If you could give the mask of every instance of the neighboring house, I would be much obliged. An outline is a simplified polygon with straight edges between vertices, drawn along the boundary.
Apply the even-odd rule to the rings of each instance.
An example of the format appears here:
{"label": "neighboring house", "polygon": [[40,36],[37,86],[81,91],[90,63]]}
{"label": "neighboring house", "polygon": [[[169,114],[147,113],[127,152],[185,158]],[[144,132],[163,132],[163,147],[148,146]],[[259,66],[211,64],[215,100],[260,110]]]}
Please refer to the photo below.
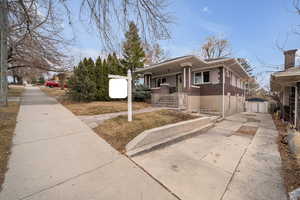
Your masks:
{"label": "neighboring house", "polygon": [[276,72],[271,75],[271,88],[273,92],[278,92],[280,101],[281,117],[286,121],[299,130],[300,128],[300,109],[299,101],[300,85],[300,67],[295,65],[295,61],[297,49],[289,50],[284,52],[285,59],[284,66],[284,70],[282,71]]}
{"label": "neighboring house", "polygon": [[245,88],[246,82],[249,77],[247,73],[235,58],[228,58],[210,59],[204,60],[196,56],[191,55],[189,56],[184,56],[172,59],[137,70],[136,73],[144,75],[144,84],[150,88],[152,92],[151,99],[153,105],[163,106],[176,107],[190,111],[196,111],[213,113],[223,115],[223,116],[244,111],[245,95]]}

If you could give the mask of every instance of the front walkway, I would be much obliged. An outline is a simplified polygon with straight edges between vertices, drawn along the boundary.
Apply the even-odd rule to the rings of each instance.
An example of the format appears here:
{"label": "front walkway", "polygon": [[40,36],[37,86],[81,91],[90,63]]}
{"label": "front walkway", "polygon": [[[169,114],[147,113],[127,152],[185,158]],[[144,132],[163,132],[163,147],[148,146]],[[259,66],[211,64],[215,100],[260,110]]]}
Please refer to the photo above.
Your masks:
{"label": "front walkway", "polygon": [[27,87],[23,98],[18,116],[12,150],[2,192],[0,194],[0,200],[7,200],[23,199],[38,200],[94,200],[98,199],[109,200],[121,199],[128,200],[139,200],[168,199],[173,200],[177,198],[155,181],[126,157],[120,154],[102,139],[95,134],[90,128],[55,100],[47,96],[35,87]]}
{"label": "front walkway", "polygon": [[[269,200],[273,199],[280,200],[286,200],[286,194],[280,173],[281,167],[281,161],[277,146],[276,139],[278,135],[274,124],[270,115],[266,114],[248,114],[244,113],[234,115],[219,123],[213,128],[203,134],[172,145],[164,148],[134,157],[132,159],[183,200]],[[258,128],[255,136],[247,134],[236,133],[241,126],[249,126]]]}

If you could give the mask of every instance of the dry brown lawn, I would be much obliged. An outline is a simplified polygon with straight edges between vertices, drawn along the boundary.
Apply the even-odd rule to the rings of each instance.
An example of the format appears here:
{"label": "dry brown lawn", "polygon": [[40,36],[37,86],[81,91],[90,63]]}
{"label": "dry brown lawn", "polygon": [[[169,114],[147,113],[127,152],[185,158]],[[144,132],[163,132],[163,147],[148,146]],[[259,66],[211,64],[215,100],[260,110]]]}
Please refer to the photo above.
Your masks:
{"label": "dry brown lawn", "polygon": [[[119,112],[123,111],[127,111],[127,102],[125,101],[111,101],[107,102],[97,101],[96,102],[82,103],[72,103],[68,102],[62,104],[70,110],[76,115],[97,115],[101,114]],[[145,108],[150,107],[150,104],[149,104],[142,102],[134,102],[133,105],[133,110],[137,110]]]}
{"label": "dry brown lawn", "polygon": [[[48,96],[54,97],[67,108],[76,115],[96,115],[110,113],[118,112],[127,111],[127,101],[111,101],[105,102],[105,101],[83,102],[75,102],[67,100],[66,93],[67,90],[62,90],[59,88],[53,88],[41,87],[41,90],[45,92]],[[133,102],[133,110],[137,110],[145,108],[152,106],[150,104],[142,102]]]}
{"label": "dry brown lawn", "polygon": [[280,152],[282,164],[282,171],[281,169],[282,174],[285,184],[287,192],[290,192],[300,187],[300,166],[297,161],[297,159],[293,153],[289,150],[287,136],[287,125],[285,124],[280,120],[273,117],[273,120],[279,133],[278,140],[277,140],[279,152]]}
{"label": "dry brown lawn", "polygon": [[104,121],[105,122],[94,129],[97,134],[104,139],[109,143],[116,149],[121,152],[124,152],[126,144],[128,144],[132,139],[145,130],[158,127],[169,124],[192,119],[197,117],[188,114],[177,111],[171,110],[161,110],[157,111],[145,113],[142,113],[134,115],[132,123],[127,121],[127,116],[121,116],[111,119]]}
{"label": "dry brown lawn", "polygon": [[20,97],[22,93],[24,90],[24,86],[18,85],[10,85],[8,91],[8,96],[11,97]]}
{"label": "dry brown lawn", "polygon": [[[3,182],[4,181],[5,173],[7,169],[8,158],[9,158],[12,141],[13,136],[16,123],[16,119],[19,109],[19,103],[15,102],[9,102],[7,107],[0,107],[0,189]],[[16,97],[21,96],[22,92],[23,92],[24,88],[19,86],[10,86],[9,92],[9,96],[14,97],[12,96]]]}

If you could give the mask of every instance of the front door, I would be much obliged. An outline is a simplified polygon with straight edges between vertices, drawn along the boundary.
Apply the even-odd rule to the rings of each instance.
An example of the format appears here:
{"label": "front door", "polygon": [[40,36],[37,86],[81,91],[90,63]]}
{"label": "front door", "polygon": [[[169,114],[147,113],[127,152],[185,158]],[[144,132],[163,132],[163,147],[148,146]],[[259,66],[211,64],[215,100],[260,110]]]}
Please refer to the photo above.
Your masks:
{"label": "front door", "polygon": [[181,74],[176,74],[176,86],[177,92],[182,92],[183,89],[182,84],[182,74],[180,73]]}

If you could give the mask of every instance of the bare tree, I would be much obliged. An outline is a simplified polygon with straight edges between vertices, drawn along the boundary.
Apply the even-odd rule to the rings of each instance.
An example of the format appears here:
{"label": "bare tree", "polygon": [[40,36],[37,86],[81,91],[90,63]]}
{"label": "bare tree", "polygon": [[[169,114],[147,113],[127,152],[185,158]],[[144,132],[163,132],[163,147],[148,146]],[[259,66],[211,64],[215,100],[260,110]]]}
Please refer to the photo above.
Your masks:
{"label": "bare tree", "polygon": [[230,44],[228,40],[216,37],[217,36],[211,36],[207,38],[206,39],[204,43],[201,48],[201,52],[203,57],[207,59],[210,59],[224,57],[231,55],[231,53]]}
{"label": "bare tree", "polygon": [[54,6],[54,1],[50,0],[46,1],[29,0],[25,1],[8,1],[8,8],[9,29],[8,34],[8,64],[9,62],[8,70],[18,68],[36,68],[47,71],[64,71],[64,64],[66,56],[65,52],[68,41],[62,35],[62,19],[58,17],[59,15]]}
{"label": "bare tree", "polygon": [[162,49],[158,43],[153,43],[155,44],[144,44],[144,49],[146,54],[145,65],[149,65],[161,62],[165,60],[169,57],[167,52],[163,49]]}
{"label": "bare tree", "polygon": [[92,24],[94,24],[98,31],[97,31],[104,46],[111,50],[118,44],[119,40],[120,30],[125,32],[130,22],[134,21],[141,33],[142,39],[145,41],[149,40],[152,41],[171,38],[168,26],[172,22],[172,16],[168,13],[166,11],[169,4],[168,0],[121,0],[123,1],[115,0],[82,0],[81,9],[81,19],[85,20],[84,16]]}
{"label": "bare tree", "polygon": [[[8,18],[8,30],[1,34],[1,44],[6,40],[6,36],[2,37],[7,34],[8,47],[1,48],[8,54],[8,60],[1,56],[1,72],[2,75],[0,88],[6,88],[6,68],[7,64],[2,64],[8,62],[9,69],[24,68],[37,68],[48,71],[59,71],[64,69],[64,65],[62,64],[65,60],[64,50],[66,45],[65,39],[61,35],[62,28],[60,25],[62,21],[58,16],[64,16],[57,13],[62,7],[67,15],[68,23],[72,25],[72,12],[67,0],[1,0],[1,13],[4,19]],[[118,39],[121,30],[125,31],[130,21],[134,21],[141,31],[144,42],[148,40],[166,39],[170,37],[168,26],[172,21],[170,14],[165,11],[168,4],[167,0],[125,0],[121,1],[115,0],[82,0],[81,3],[80,17],[84,22],[85,18],[91,24],[95,25],[96,29],[103,45],[108,48],[112,49],[119,44]],[[0,89],[0,96],[7,100],[7,91]],[[3,20],[0,19],[1,31],[3,27],[7,27]],[[8,11],[8,15],[4,14],[3,10]]]}

